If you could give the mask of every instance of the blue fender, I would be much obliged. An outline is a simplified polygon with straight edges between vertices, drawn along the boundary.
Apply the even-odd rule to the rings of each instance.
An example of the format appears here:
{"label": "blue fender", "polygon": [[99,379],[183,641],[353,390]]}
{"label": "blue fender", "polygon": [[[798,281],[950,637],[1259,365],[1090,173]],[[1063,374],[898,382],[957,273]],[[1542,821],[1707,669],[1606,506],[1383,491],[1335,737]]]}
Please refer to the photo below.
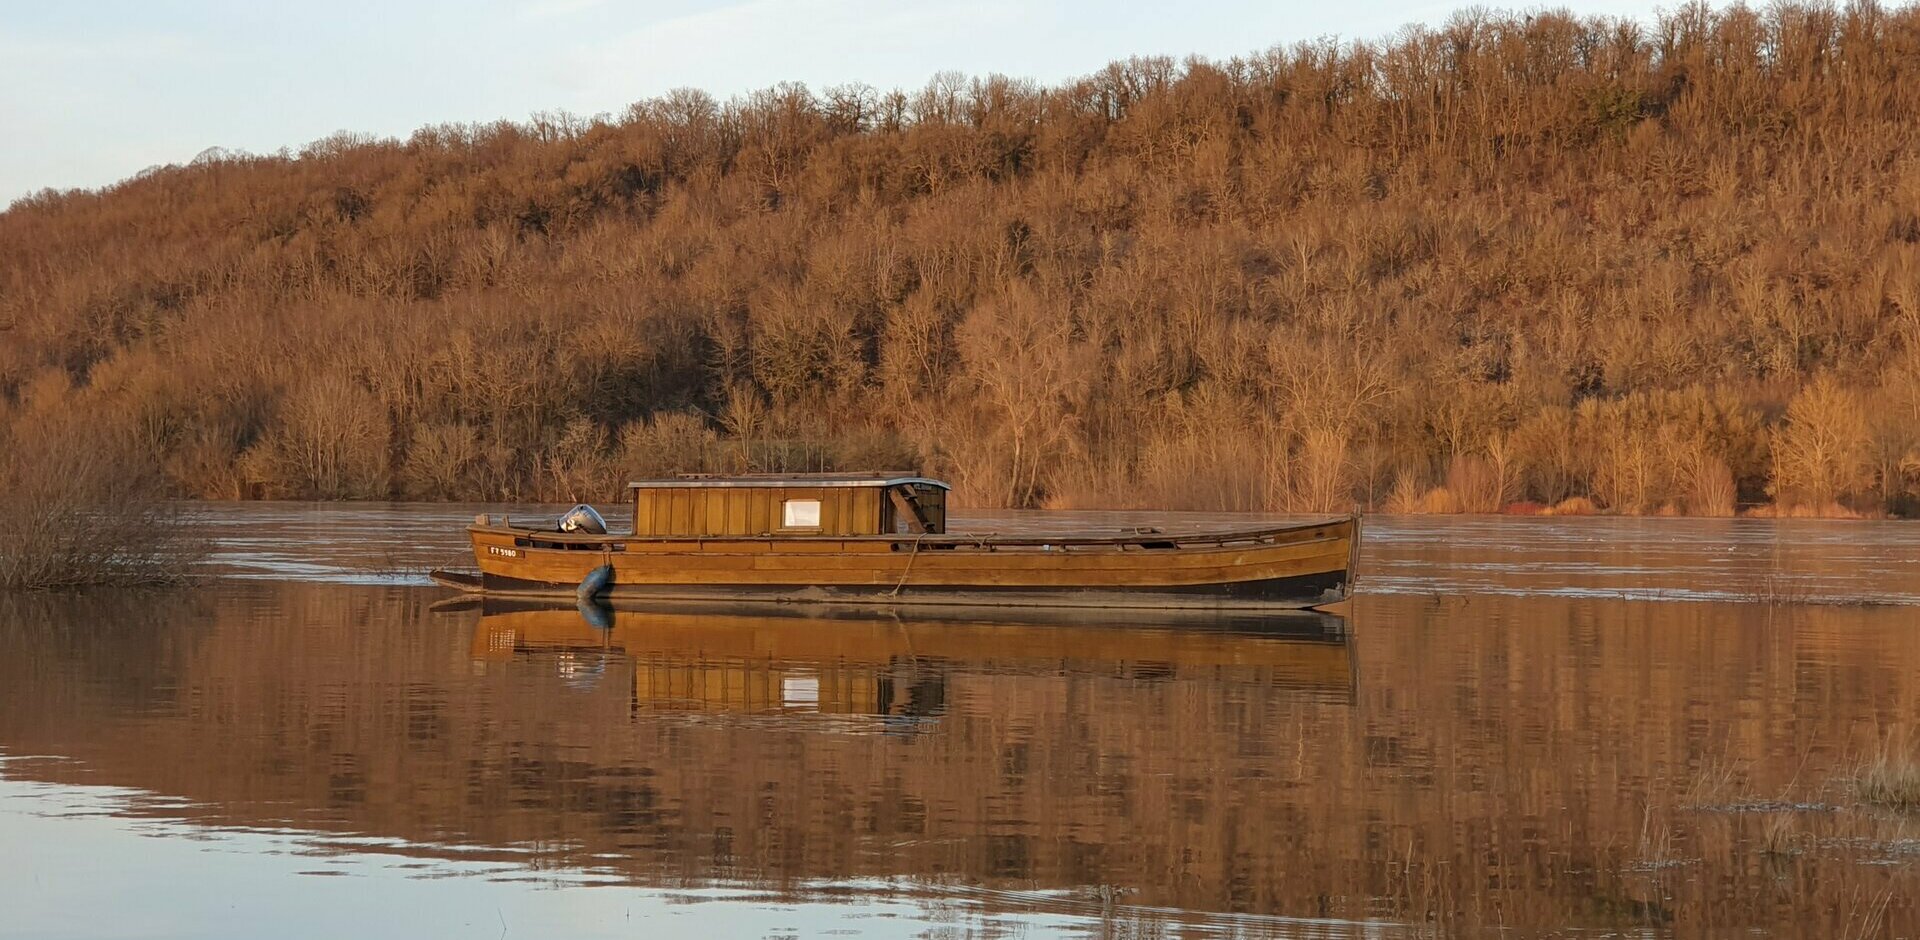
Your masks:
{"label": "blue fender", "polygon": [[578,586],[576,592],[576,600],[583,605],[590,604],[610,587],[613,581],[614,571],[610,564],[603,564],[589,573]]}

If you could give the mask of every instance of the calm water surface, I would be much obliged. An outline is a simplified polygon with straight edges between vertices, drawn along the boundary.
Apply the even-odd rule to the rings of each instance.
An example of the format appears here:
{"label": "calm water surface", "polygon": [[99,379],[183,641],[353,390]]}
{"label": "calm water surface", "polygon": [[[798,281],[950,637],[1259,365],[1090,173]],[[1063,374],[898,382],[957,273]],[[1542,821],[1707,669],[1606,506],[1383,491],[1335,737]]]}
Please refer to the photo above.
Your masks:
{"label": "calm water surface", "polygon": [[[1139,616],[1018,621],[1006,615],[824,617],[810,611],[619,612],[604,630],[571,611],[499,605],[440,611],[423,571],[461,555],[460,525],[486,507],[240,505],[208,510],[215,577],[195,591],[0,599],[0,937],[805,937],[1920,936],[1920,818],[1860,805],[1847,779],[1870,754],[1920,746],[1920,528],[1894,523],[1727,520],[1369,519],[1362,595],[1343,614],[1176,624]],[[1213,527],[1245,517],[1038,513],[957,519],[956,529],[1035,532],[1060,527]]]}

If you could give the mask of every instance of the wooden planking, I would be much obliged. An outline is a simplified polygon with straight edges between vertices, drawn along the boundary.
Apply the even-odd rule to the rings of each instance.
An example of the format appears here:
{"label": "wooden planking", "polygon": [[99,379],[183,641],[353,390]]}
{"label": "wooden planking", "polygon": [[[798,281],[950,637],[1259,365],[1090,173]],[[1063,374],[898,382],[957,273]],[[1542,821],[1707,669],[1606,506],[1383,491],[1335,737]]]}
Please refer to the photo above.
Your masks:
{"label": "wooden planking", "polygon": [[[886,475],[824,475],[829,481],[820,482],[821,475],[800,474],[767,481],[763,475],[749,486],[734,480],[688,479],[682,483],[652,483],[634,488],[634,525],[630,535],[645,538],[703,538],[780,533],[818,537],[944,534],[946,524],[948,491],[939,483],[903,482],[883,486]],[[821,503],[820,526],[785,529],[783,504],[786,499],[811,499]]]}
{"label": "wooden planking", "polygon": [[[1287,529],[1212,534],[1127,536],[954,536],[920,537],[896,534],[878,536],[856,535],[821,535],[810,532],[774,532],[771,544],[755,538],[753,544],[770,546],[760,550],[808,551],[810,546],[828,545],[834,550],[864,550],[856,546],[876,546],[883,551],[953,551],[967,554],[990,553],[1025,555],[1059,552],[1078,554],[1122,551],[1140,554],[1160,554],[1174,549],[1182,553],[1201,550],[1239,550],[1346,537],[1347,523],[1342,522]],[[633,542],[632,551],[686,551],[699,543],[723,540],[725,536],[660,536],[655,539]],[[629,542],[625,536],[574,537],[573,541]],[[1155,543],[1161,547],[1147,548],[1142,542]],[[770,533],[751,533],[762,537]],[[553,533],[539,533],[551,538]]]}
{"label": "wooden planking", "polygon": [[[914,586],[1064,587],[1077,586],[1170,586],[1219,583],[1346,570],[1351,544],[1346,537],[1286,545],[1161,552],[956,553],[944,552],[850,554],[832,550],[838,543],[828,540],[806,543],[810,551],[682,553],[569,551],[512,547],[512,536],[475,531],[476,558],[483,571],[497,575],[557,584],[573,584],[611,557],[616,567],[615,584],[668,584],[731,583],[761,585],[864,584],[904,584]],[[489,546],[511,547],[518,555],[506,557],[490,553]]]}
{"label": "wooden planking", "polygon": [[[1041,537],[945,536],[930,538],[887,536],[829,536],[783,533],[768,541],[761,532],[745,541],[718,536],[658,536],[636,539],[622,535],[564,535],[543,530],[473,526],[471,534],[599,546],[618,542],[631,551],[697,551],[702,543],[739,542],[741,550],[766,551],[834,550],[839,551],[935,551],[969,554],[1033,555],[1059,553],[1077,555],[1122,552],[1157,556],[1171,552],[1183,555],[1198,551],[1259,549],[1337,538],[1350,540],[1355,528],[1348,521],[1276,529],[1192,535],[1100,537],[1072,536]],[[1146,548],[1142,542],[1152,542],[1179,547]]]}
{"label": "wooden planking", "polygon": [[759,533],[771,533],[777,529],[779,520],[773,501],[773,492],[769,490],[757,489],[752,493],[751,508],[752,527]]}
{"label": "wooden planking", "polygon": [[634,533],[638,535],[653,535],[656,531],[654,519],[655,507],[657,502],[655,493],[642,489],[635,490]]}
{"label": "wooden planking", "polygon": [[[1342,539],[1325,539],[1272,545],[1247,545],[1155,551],[1125,551],[1109,548],[1056,552],[1020,551],[997,552],[921,550],[915,564],[944,568],[1027,569],[1052,567],[1064,569],[1114,568],[1130,570],[1157,567],[1188,567],[1215,563],[1211,559],[1281,558],[1348,550],[1349,541]],[[748,541],[725,539],[626,543],[625,556],[737,555],[768,559],[767,564],[809,568],[842,567],[862,568],[886,563],[872,560],[873,555],[897,558],[902,566],[917,553],[908,550],[894,551],[891,542],[853,538],[792,541],[775,539]]]}
{"label": "wooden planking", "polygon": [[722,498],[726,506],[726,526],[723,531],[727,534],[736,535],[753,534],[759,530],[754,527],[750,509],[749,492],[743,489],[728,489]]}
{"label": "wooden planking", "polygon": [[[939,571],[907,571],[882,568],[821,570],[769,569],[750,565],[741,555],[686,559],[690,563],[670,568],[616,565],[615,585],[720,585],[801,587],[834,585],[891,587],[900,584],[912,588],[1052,588],[1097,587],[1131,589],[1222,584],[1324,573],[1345,570],[1344,558],[1338,556],[1175,570],[1092,570],[1072,572],[965,570]],[[487,566],[488,573],[565,586],[576,584],[602,561],[597,557],[534,560],[504,570],[497,564]]]}
{"label": "wooden planking", "polygon": [[704,523],[705,503],[704,494],[687,489],[676,490],[676,499],[684,502],[684,510],[676,510],[676,531],[699,532]]}
{"label": "wooden planking", "polygon": [[829,536],[807,533],[759,533],[745,538],[722,536],[659,536],[635,538],[622,535],[565,535],[545,530],[470,526],[471,534],[533,540],[546,548],[558,548],[559,541],[597,551],[608,545],[619,545],[622,551],[660,553],[731,550],[761,552],[940,552],[944,555],[1004,555],[1017,557],[1061,554],[1075,556],[1121,554],[1153,556],[1185,556],[1201,551],[1237,551],[1258,550],[1341,538],[1352,542],[1353,525],[1345,521],[1281,529],[1165,537],[1153,536],[1095,537],[1073,536],[1039,537],[959,536],[920,537],[847,535]]}
{"label": "wooden planking", "polygon": [[[659,538],[745,536],[781,532],[813,536],[844,536],[894,534],[893,519],[899,517],[887,498],[891,491],[878,487],[823,487],[800,485],[776,487],[711,487],[695,485],[635,489],[633,535]],[[784,529],[784,502],[789,499],[813,499],[821,503],[821,523],[818,528]],[[944,524],[944,490],[919,495],[930,525],[937,532]]]}

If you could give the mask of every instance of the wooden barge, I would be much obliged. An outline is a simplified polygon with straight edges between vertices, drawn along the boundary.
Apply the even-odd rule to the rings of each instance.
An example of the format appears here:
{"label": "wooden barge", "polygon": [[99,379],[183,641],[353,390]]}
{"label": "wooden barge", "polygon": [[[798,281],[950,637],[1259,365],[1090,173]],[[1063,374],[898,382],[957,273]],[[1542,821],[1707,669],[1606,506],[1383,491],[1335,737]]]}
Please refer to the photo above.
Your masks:
{"label": "wooden barge", "polygon": [[1357,515],[1222,531],[1173,534],[1145,528],[1115,534],[1011,535],[948,532],[946,483],[914,475],[802,474],[682,478],[631,483],[634,517],[631,533],[565,531],[482,516],[467,528],[479,573],[434,572],[437,581],[467,591],[492,595],[668,601],[744,601],[1226,610],[1308,608],[1344,601],[1350,592],[1360,536]]}

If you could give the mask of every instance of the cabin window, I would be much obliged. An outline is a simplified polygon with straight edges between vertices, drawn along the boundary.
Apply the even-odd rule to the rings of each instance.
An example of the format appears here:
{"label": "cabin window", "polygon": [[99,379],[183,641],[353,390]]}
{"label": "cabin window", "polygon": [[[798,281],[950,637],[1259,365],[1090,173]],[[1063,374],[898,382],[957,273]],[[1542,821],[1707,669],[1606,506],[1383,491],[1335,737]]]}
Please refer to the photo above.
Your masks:
{"label": "cabin window", "polygon": [[783,502],[783,528],[819,528],[821,524],[821,501],[817,499],[788,499]]}

